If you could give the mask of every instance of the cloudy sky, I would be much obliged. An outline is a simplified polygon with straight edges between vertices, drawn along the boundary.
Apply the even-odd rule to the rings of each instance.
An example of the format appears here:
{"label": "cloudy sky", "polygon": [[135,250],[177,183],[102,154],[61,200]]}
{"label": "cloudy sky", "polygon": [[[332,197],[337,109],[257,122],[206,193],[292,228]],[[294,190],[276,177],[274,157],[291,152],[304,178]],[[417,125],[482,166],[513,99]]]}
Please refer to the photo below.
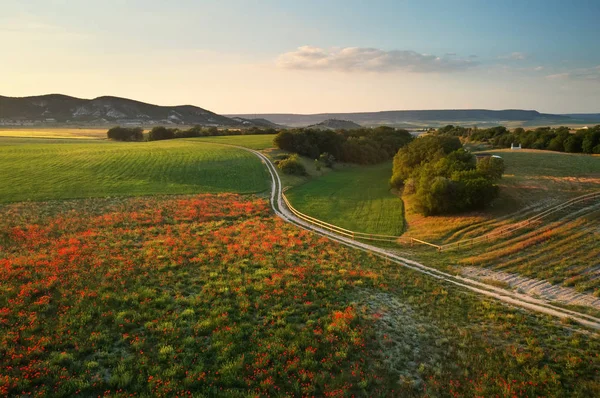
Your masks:
{"label": "cloudy sky", "polygon": [[0,95],[15,96],[62,93],[85,98],[116,95],[164,105],[193,104],[221,113],[342,112],[409,109],[508,108],[536,109],[545,112],[600,112],[600,1],[510,0],[496,1],[454,0],[409,1],[391,0],[212,0],[102,0],[0,0]]}

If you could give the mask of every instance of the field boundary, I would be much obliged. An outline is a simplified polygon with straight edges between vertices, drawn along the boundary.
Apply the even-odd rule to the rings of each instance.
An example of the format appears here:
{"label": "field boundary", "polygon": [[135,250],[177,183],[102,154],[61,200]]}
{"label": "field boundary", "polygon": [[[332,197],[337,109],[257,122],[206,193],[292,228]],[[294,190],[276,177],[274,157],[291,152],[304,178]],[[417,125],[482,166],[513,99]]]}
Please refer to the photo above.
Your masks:
{"label": "field boundary", "polygon": [[404,236],[396,236],[376,234],[370,234],[349,230],[326,222],[303,213],[294,208],[286,197],[284,188],[282,193],[282,197],[285,204],[294,215],[302,220],[327,230],[350,238],[354,240],[362,240],[392,242],[404,241],[412,246],[416,243],[432,247],[441,252],[449,250],[472,245],[483,241],[488,241],[495,237],[499,237],[523,228],[548,216],[575,204],[590,200],[594,200],[600,198],[600,191],[589,193],[572,199],[547,209],[525,220],[507,226],[500,229],[474,238],[466,239],[442,245],[439,245],[412,237]]}
{"label": "field boundary", "polygon": [[292,206],[285,194],[285,188],[282,193],[282,197],[284,202],[291,212],[297,217],[312,224],[350,238],[354,240],[359,239],[364,240],[379,241],[394,242],[401,238],[400,236],[385,235],[379,234],[370,234],[349,230],[323,221],[305,214],[299,211]]}
{"label": "field boundary", "polygon": [[284,203],[281,180],[275,167],[270,160],[261,152],[238,146],[238,148],[252,152],[262,160],[271,175],[272,185],[272,191],[270,197],[271,206],[276,215],[287,222],[349,247],[364,251],[385,260],[396,264],[482,295],[500,300],[505,303],[560,318],[568,318],[581,324],[596,330],[600,330],[600,318],[576,311],[556,306],[546,300],[541,299],[517,292],[511,291],[458,275],[453,275],[400,256],[385,249],[365,243],[331,231],[308,222],[297,217]]}
{"label": "field boundary", "polygon": [[526,227],[533,223],[559,211],[576,204],[590,200],[594,200],[600,198],[600,191],[596,191],[572,199],[549,208],[531,217],[519,222],[507,226],[495,231],[473,238],[467,239],[438,246],[440,251],[445,251],[455,248],[457,249],[461,246],[471,245],[484,241],[488,241],[493,237],[497,237]]}

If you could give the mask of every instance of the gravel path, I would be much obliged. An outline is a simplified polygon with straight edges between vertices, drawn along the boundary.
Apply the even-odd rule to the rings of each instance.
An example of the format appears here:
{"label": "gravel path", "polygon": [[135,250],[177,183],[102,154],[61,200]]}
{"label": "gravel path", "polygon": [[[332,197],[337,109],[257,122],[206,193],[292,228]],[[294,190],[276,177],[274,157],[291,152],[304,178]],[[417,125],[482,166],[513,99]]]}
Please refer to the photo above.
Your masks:
{"label": "gravel path", "polygon": [[503,282],[512,288],[524,293],[542,298],[546,300],[571,305],[577,305],[586,306],[600,310],[600,299],[590,294],[580,293],[573,288],[554,285],[544,280],[529,278],[506,272],[490,270],[491,269],[472,267],[468,266],[461,269],[461,275],[480,280],[494,280]]}

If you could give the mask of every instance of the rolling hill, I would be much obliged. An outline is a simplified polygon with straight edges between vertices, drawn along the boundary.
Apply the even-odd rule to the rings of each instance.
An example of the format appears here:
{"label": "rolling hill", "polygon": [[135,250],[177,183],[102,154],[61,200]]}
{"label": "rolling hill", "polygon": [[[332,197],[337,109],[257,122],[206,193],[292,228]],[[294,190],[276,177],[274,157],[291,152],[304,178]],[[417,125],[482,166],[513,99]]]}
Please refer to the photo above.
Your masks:
{"label": "rolling hill", "polygon": [[312,125],[308,126],[309,128],[323,130],[338,130],[342,129],[347,130],[360,129],[362,126],[358,124],[351,121],[334,119],[326,119],[328,120]]}
{"label": "rolling hill", "polygon": [[475,109],[453,110],[407,110],[372,112],[343,113],[295,114],[241,114],[221,115],[193,105],[161,106],[113,96],[104,96],[92,99],[83,99],[60,94],[45,95],[25,97],[14,97],[0,96],[0,126],[35,126],[72,125],[101,126],[116,124],[150,126],[157,125],[196,125],[226,127],[260,127],[265,128],[304,127],[308,126],[326,129],[347,129],[384,125],[414,129],[443,126],[449,124],[468,126],[476,125],[482,127],[500,125],[506,125],[510,127],[525,126],[600,124],[600,114],[547,114],[532,110],[495,110]]}
{"label": "rolling hill", "polygon": [[67,124],[72,123],[94,125],[114,124],[151,125],[167,124],[188,125],[223,126],[232,127],[241,126],[242,122],[216,114],[205,109],[190,105],[172,106],[160,106],[123,98],[108,96],[99,97],[94,99],[82,99],[59,94],[51,94],[42,96],[22,97],[8,97],[0,96],[0,124],[9,125],[50,124]]}
{"label": "rolling hill", "polygon": [[[252,115],[252,117],[259,117],[267,119],[275,123],[294,127],[314,125],[329,119],[342,119],[365,126],[385,125],[410,128],[443,126],[447,124],[476,125],[480,126],[506,124],[539,125],[571,124],[577,122],[568,115],[546,114],[533,110],[500,110],[466,109],[464,110],[416,110],[346,113],[328,113],[303,115],[299,114],[268,114]],[[231,117],[247,117],[250,115],[227,115]]]}

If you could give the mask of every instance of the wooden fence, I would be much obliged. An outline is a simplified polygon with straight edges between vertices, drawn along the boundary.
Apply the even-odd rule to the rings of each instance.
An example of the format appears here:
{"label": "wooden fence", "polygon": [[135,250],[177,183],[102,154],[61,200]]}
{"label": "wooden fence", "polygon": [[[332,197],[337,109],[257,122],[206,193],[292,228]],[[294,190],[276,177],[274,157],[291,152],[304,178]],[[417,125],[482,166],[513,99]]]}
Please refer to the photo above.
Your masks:
{"label": "wooden fence", "polygon": [[296,210],[290,203],[284,193],[281,194],[284,202],[290,211],[297,217],[309,223],[324,229],[350,238],[356,240],[356,239],[376,241],[396,242],[401,237],[397,236],[375,234],[368,234],[349,230],[323,221],[307,215]]}
{"label": "wooden fence", "polygon": [[530,218],[483,235],[477,237],[450,243],[443,245],[439,245],[411,237],[374,234],[368,234],[349,230],[323,221],[300,212],[293,207],[283,192],[282,197],[284,202],[288,208],[295,216],[304,221],[324,229],[350,238],[354,240],[358,240],[379,241],[397,243],[401,241],[412,246],[416,243],[429,246],[436,249],[440,252],[463,247],[472,246],[477,243],[490,240],[526,227],[539,220],[575,204],[590,200],[595,200],[600,198],[600,192],[594,192],[570,200],[550,208]]}

